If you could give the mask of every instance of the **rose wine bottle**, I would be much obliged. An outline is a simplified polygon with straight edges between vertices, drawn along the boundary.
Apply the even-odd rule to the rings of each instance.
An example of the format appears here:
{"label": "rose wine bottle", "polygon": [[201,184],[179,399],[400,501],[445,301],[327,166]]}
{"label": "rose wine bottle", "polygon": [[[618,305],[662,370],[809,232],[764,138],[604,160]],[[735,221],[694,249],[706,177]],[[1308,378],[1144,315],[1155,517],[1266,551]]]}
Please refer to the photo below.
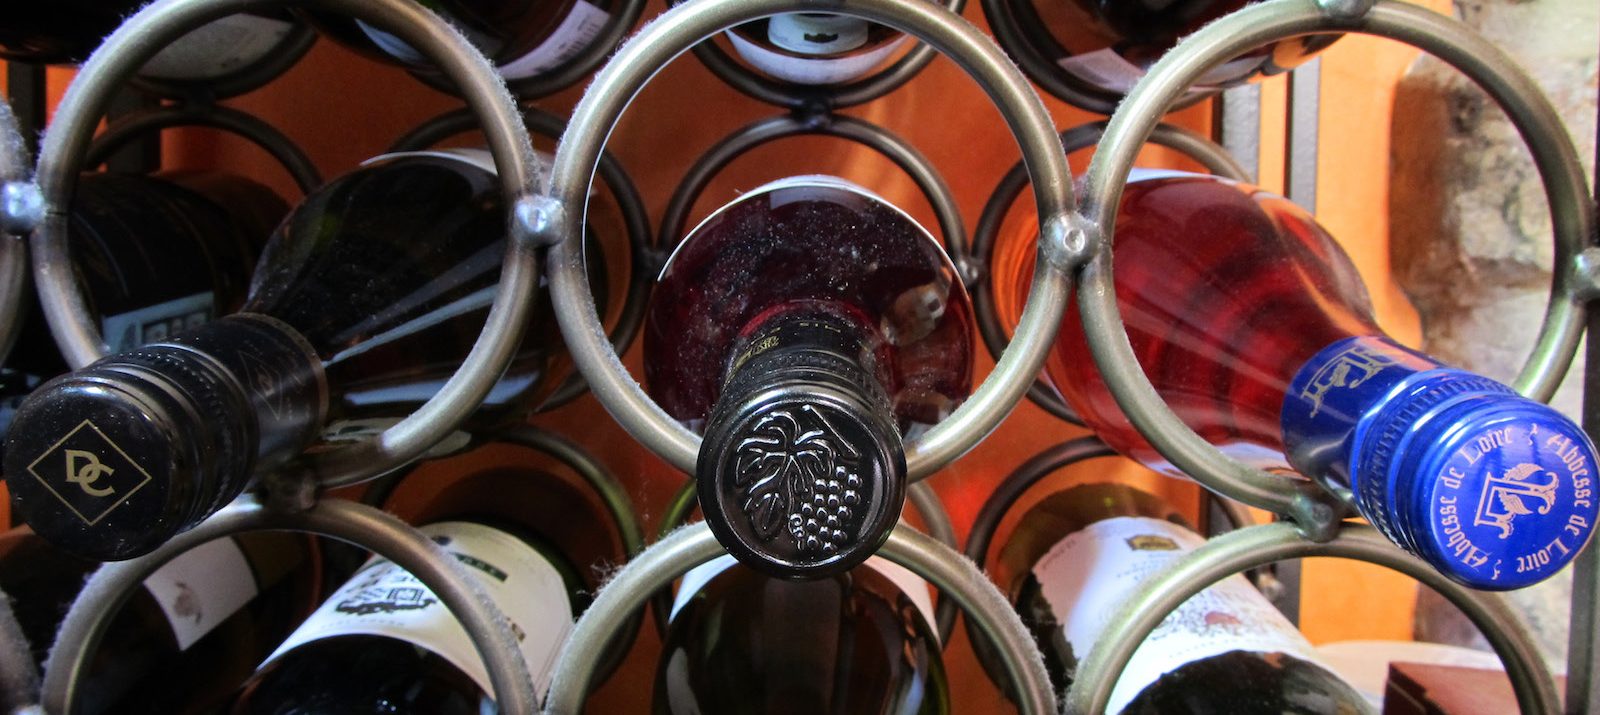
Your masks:
{"label": "rose wine bottle", "polygon": [[[233,689],[322,599],[314,539],[290,532],[258,532],[210,541],[181,555],[153,573],[117,612],[78,683],[79,714],[130,713],[168,714],[209,712],[226,703]],[[42,666],[64,616],[90,572],[100,565],[57,550],[24,526],[0,534],[0,587],[8,596],[36,662]]]}
{"label": "rose wine bottle", "polygon": [[[1064,80],[1095,95],[1124,96],[1145,74],[1147,70],[1182,38],[1214,20],[1243,8],[1252,0],[1186,0],[1165,3],[1155,0],[1009,0],[1008,6],[1025,41],[1062,69]],[[1225,63],[1202,76],[1194,90],[1207,93],[1257,78],[1281,73],[1302,64],[1337,39],[1337,35],[1309,35],[1280,41],[1247,53]]]}
{"label": "rose wine bottle", "polygon": [[[1226,453],[1264,468],[1285,467],[1350,490],[1361,513],[1389,538],[1451,577],[1475,588],[1502,590],[1530,585],[1555,573],[1587,543],[1596,515],[1593,445],[1583,431],[1564,416],[1492,380],[1441,364],[1386,337],[1374,321],[1368,297],[1355,267],[1329,235],[1306,212],[1281,197],[1219,178],[1172,172],[1137,172],[1124,193],[1117,221],[1113,259],[1116,296],[1141,369],[1179,418]],[[1048,378],[1084,420],[1117,450],[1157,469],[1176,474],[1124,417],[1092,362],[1075,304],[1069,307],[1058,342],[1045,367]],[[1025,257],[995,294],[1010,297],[1012,314],[1025,298],[1032,265]],[[1008,252],[1025,251],[1020,235]]]}
{"label": "rose wine bottle", "polygon": [[[1047,496],[1022,516],[993,569],[997,580],[1035,637],[1055,686],[1061,692],[1070,686],[1084,657],[1098,644],[1113,614],[1150,578],[1204,542],[1177,513],[1154,496],[1125,485],[1092,482]],[[1133,656],[1114,688],[1107,712],[1147,715],[1277,715],[1289,713],[1323,715],[1372,712],[1360,694],[1319,661],[1310,643],[1241,575],[1234,575],[1198,593],[1165,618]]]}
{"label": "rose wine bottle", "polygon": [[[47,2],[12,3],[0,15],[0,58],[12,61],[73,65],[86,59],[116,27],[146,3],[141,0],[51,0]],[[219,79],[270,58],[294,28],[295,18],[286,10],[260,10],[226,16],[192,31],[162,50],[139,71],[141,76],[167,81],[204,82]]]}
{"label": "rose wine bottle", "polygon": [[[267,659],[239,691],[231,710],[236,715],[286,715],[292,713],[385,713],[393,715],[475,715],[495,711],[489,675],[465,629],[427,586],[390,561],[373,557]],[[525,467],[504,465],[457,477],[419,512],[432,522],[420,529],[459,560],[510,622],[539,698],[547,690],[556,655],[597,584],[580,576],[578,564],[586,564],[604,520],[577,491],[555,476]]]}
{"label": "rose wine bottle", "polygon": [[[100,560],[125,559],[147,552],[237,497],[252,477],[353,426],[402,417],[438,391],[476,341],[498,285],[505,244],[505,211],[497,179],[483,152],[427,152],[385,156],[325,185],[306,198],[275,233],[258,266],[243,311],[150,345],[111,356],[43,385],[19,408],[7,439],[6,462],[14,510],[42,535],[69,551]],[[504,425],[538,404],[559,381],[563,355],[547,300],[541,300],[517,356],[465,429],[474,433]]]}
{"label": "rose wine bottle", "polygon": [[848,571],[809,581],[789,581],[768,577],[724,555],[686,573],[678,590],[656,675],[653,711],[659,715],[762,713],[772,714],[855,713],[889,715],[929,715],[949,713],[947,686],[928,585],[908,570],[876,556]]}
{"label": "rose wine bottle", "polygon": [[833,177],[803,176],[771,183],[745,194],[707,218],[681,243],[661,273],[644,326],[645,373],[649,391],[668,413],[704,434],[696,475],[699,502],[715,535],[739,560],[780,578],[818,577],[847,570],[878,549],[899,517],[906,496],[902,435],[918,432],[952,412],[970,391],[972,350],[971,307],[965,290],[943,249],[908,215],[858,186]]}
{"label": "rose wine bottle", "polygon": [[[552,72],[593,45],[607,25],[616,3],[608,0],[416,0],[459,29],[466,38],[495,65],[504,79],[512,81],[537,77]],[[347,16],[311,10],[302,10],[328,37],[371,58],[416,69],[429,69],[428,59],[397,37],[364,22]]]}

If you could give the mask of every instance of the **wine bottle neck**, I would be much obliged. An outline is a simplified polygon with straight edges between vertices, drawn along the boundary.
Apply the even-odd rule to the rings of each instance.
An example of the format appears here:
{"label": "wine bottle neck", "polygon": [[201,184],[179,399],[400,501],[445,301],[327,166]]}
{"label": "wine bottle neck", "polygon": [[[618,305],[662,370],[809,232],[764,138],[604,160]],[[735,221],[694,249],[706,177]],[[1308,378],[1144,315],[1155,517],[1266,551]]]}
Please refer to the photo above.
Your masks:
{"label": "wine bottle neck", "polygon": [[698,494],[707,522],[719,539],[739,560],[772,576],[810,579],[840,572],[858,564],[879,547],[898,518],[904,501],[905,463],[899,430],[876,370],[878,363],[858,322],[818,304],[794,304],[759,318],[731,361],[722,394],[708,421],[697,467]]}

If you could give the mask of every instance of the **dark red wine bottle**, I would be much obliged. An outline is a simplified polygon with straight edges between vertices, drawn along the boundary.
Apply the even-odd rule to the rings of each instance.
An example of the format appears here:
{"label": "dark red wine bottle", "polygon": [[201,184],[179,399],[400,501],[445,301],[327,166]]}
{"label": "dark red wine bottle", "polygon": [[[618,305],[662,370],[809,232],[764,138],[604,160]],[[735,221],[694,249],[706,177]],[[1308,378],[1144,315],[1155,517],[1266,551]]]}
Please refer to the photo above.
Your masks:
{"label": "dark red wine bottle", "polygon": [[[290,215],[265,249],[243,311],[143,348],[116,354],[40,387],[18,410],[7,444],[5,471],[11,478],[13,508],[38,532],[68,550],[96,559],[125,559],[147,552],[232,501],[258,471],[271,469],[356,421],[399,419],[437,392],[476,341],[497,288],[504,251],[506,218],[498,181],[483,152],[428,152],[382,157],[313,191]],[[465,429],[474,433],[512,423],[558,385],[561,346],[547,300],[541,300],[517,355]]]}
{"label": "dark red wine bottle", "polygon": [[[234,687],[314,608],[322,596],[313,539],[288,532],[258,532],[210,541],[177,557],[150,576],[113,618],[77,685],[78,713],[144,713],[166,715],[209,712],[226,703]],[[37,664],[43,665],[61,622],[89,573],[100,565],[57,550],[24,526],[0,534],[0,588],[9,598]]]}
{"label": "dark red wine bottle", "polygon": [[[611,0],[417,0],[455,27],[494,64],[503,78],[513,81],[539,77],[553,72],[598,41],[618,3]],[[428,59],[394,35],[347,16],[304,9],[304,13],[329,37],[367,56],[414,69],[427,70],[430,66]]]}
{"label": "dark red wine bottle", "polygon": [[[0,58],[10,61],[59,64],[83,62],[125,19],[146,4],[140,0],[51,0],[44,2],[10,4],[0,16]],[[158,53],[140,72],[141,76],[167,81],[202,82],[221,78],[270,58],[292,31],[296,20],[286,10],[265,10],[241,13],[221,18],[190,32]]]}
{"label": "dark red wine bottle", "polygon": [[[487,672],[464,628],[425,585],[390,561],[376,558],[368,562],[267,659],[239,691],[230,711],[236,715],[279,715],[321,713],[386,713],[392,715],[474,715],[496,711]],[[432,522],[421,530],[460,560],[510,622],[539,698],[546,692],[555,659],[577,616],[588,604],[597,582],[581,574],[579,566],[595,563],[597,536],[607,522],[584,496],[557,476],[520,465],[507,465],[456,476],[448,486],[434,493],[417,513]]]}
{"label": "dark red wine bottle", "polygon": [[904,568],[876,556],[848,571],[815,580],[798,582],[774,579],[735,562],[732,557],[721,557],[686,573],[679,589],[656,673],[653,712],[662,715],[865,713],[885,715],[939,715],[950,711],[947,683],[927,584]]}
{"label": "dark red wine bottle", "polygon": [[972,350],[970,301],[949,259],[930,235],[903,212],[856,185],[832,177],[808,176],[781,180],[746,193],[705,220],[679,245],[658,281],[644,330],[645,370],[649,391],[668,413],[704,434],[696,475],[700,505],[715,535],[742,561],[777,577],[818,577],[847,570],[878,549],[899,517],[906,487],[902,434],[918,432],[952,412],[970,391]]}
{"label": "dark red wine bottle", "polygon": [[[1249,186],[1214,177],[1168,172],[1136,172],[1119,205],[1113,258],[1116,295],[1135,354],[1145,374],[1179,418],[1222,451],[1262,467],[1286,467],[1350,490],[1361,513],[1392,540],[1458,581],[1483,589],[1514,589],[1548,578],[1588,542],[1597,511],[1593,488],[1594,449],[1586,434],[1568,418],[1492,380],[1441,364],[1388,338],[1376,324],[1357,269],[1324,229],[1292,202]],[[1093,364],[1075,304],[1068,309],[1057,346],[1045,366],[1049,380],[1092,428],[1117,450],[1159,470],[1176,473],[1124,417]],[[997,296],[1010,296],[1014,313],[1027,291],[1031,259],[996,284]]]}
{"label": "dark red wine bottle", "polygon": [[[1150,494],[1122,484],[1090,483],[1052,494],[1025,512],[1001,552],[994,574],[1034,636],[1058,692],[1071,687],[1083,659],[1100,644],[1109,619],[1144,583],[1204,542],[1172,508]],[[1107,712],[1146,715],[1354,715],[1371,711],[1359,693],[1318,660],[1310,643],[1242,576],[1234,575],[1202,591],[1166,617],[1134,655],[1115,686]]]}

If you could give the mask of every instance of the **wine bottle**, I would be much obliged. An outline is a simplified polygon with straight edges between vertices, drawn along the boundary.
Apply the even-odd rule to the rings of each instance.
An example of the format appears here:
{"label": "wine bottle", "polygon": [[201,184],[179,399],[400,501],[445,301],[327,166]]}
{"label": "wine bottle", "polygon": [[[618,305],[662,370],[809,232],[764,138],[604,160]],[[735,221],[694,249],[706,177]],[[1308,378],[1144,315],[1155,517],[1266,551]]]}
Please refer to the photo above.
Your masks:
{"label": "wine bottle", "polygon": [[[1119,306],[1140,367],[1179,418],[1226,453],[1265,468],[1286,467],[1351,490],[1360,513],[1395,542],[1464,584],[1494,591],[1528,586],[1555,573],[1586,544],[1596,517],[1593,444],[1576,424],[1544,405],[1522,398],[1501,383],[1441,364],[1386,337],[1372,318],[1370,303],[1354,265],[1322,227],[1293,203],[1250,186],[1200,175],[1140,171],[1124,190],[1115,233],[1114,281]],[[1154,468],[1176,474],[1123,416],[1093,364],[1074,304],[1045,368],[1049,381],[1110,446]],[[1010,298],[1013,315],[1025,297],[1032,259],[1022,258],[995,295]],[[1020,239],[1007,249],[1012,255],[1025,250]]]}
{"label": "wine bottle", "polygon": [[678,246],[658,280],[644,328],[645,374],[649,391],[668,414],[705,433],[695,471],[701,508],[718,539],[743,562],[778,577],[817,577],[848,570],[879,548],[900,515],[906,495],[902,435],[923,430],[956,409],[971,388],[971,307],[965,290],[943,249],[911,217],[860,187],[835,177],[805,176],[773,182],[741,196],[706,219]]}
{"label": "wine bottle", "polygon": [[[546,75],[582,53],[599,40],[615,8],[616,0],[519,0],[510,3],[501,0],[417,0],[455,27],[494,64],[503,78],[511,82]],[[428,70],[429,60],[398,37],[352,17],[311,10],[301,10],[311,22],[332,39],[367,56],[414,69]]]}
{"label": "wine bottle", "polygon": [[[110,712],[163,714],[207,712],[225,703],[233,687],[320,602],[320,578],[313,566],[316,544],[310,537],[284,532],[257,532],[209,541],[175,558],[152,574],[113,618],[78,682],[78,712],[87,715]],[[86,578],[98,565],[55,549],[24,526],[0,534],[0,589],[7,594],[37,663],[43,665],[60,623]]]}
{"label": "wine bottle", "polygon": [[[101,560],[127,559],[146,552],[233,500],[257,471],[272,468],[356,422],[401,418],[438,391],[476,341],[497,288],[505,246],[504,201],[486,152],[425,152],[382,157],[317,189],[295,209],[266,246],[242,311],[145,347],[111,356],[41,386],[19,409],[7,440],[6,462],[14,509],[42,535],[70,551]],[[540,306],[511,365],[464,429],[476,433],[509,423],[535,405],[560,381],[559,339],[547,299]]]}
{"label": "wine bottle", "polygon": [[[993,572],[1042,650],[1053,684],[1063,691],[1073,683],[1079,663],[1097,644],[1117,609],[1137,592],[1143,582],[1204,542],[1171,508],[1152,495],[1123,484],[1090,483],[1051,494],[1025,513],[1002,550]],[[1372,712],[1360,694],[1319,661],[1310,643],[1241,575],[1233,575],[1192,597],[1162,621],[1136,652],[1113,689],[1107,712],[1156,715],[1232,714],[1241,715],[1300,713],[1318,715]]]}
{"label": "wine bottle", "polygon": [[739,713],[871,713],[903,715],[949,713],[947,686],[928,585],[902,566],[874,556],[849,571],[810,581],[789,581],[771,578],[722,556],[687,572],[678,590],[656,674],[653,711],[659,715]]}
{"label": "wine bottle", "polygon": [[[392,562],[374,557],[292,634],[240,689],[231,711],[236,715],[274,715],[290,713],[389,713],[393,715],[473,715],[494,711],[491,685],[485,668],[464,628],[426,586]],[[588,564],[603,520],[573,488],[554,476],[519,465],[503,465],[454,479],[414,514],[436,520],[420,529],[463,563],[510,622],[539,698],[546,692],[557,652],[597,584],[582,577],[577,565]]]}
{"label": "wine bottle", "polygon": [[[141,0],[52,0],[43,2],[13,4],[0,15],[0,58],[12,61],[74,65],[86,59],[125,19],[146,4]],[[141,76],[167,81],[202,82],[219,79],[271,57],[294,28],[295,18],[285,10],[260,10],[226,16],[195,29],[162,50],[139,71]]]}
{"label": "wine bottle", "polygon": [[803,85],[831,85],[844,83],[861,78],[884,64],[909,38],[904,33],[884,25],[853,16],[818,12],[784,13],[738,25],[728,30],[726,35],[737,54],[757,70],[783,81]]}
{"label": "wine bottle", "polygon": [[[1149,68],[1181,39],[1213,21],[1242,8],[1254,0],[1185,0],[1181,2],[1162,2],[1151,0],[1010,0],[1007,4],[1022,39],[1062,70],[1065,82],[1100,96],[1122,97],[1145,75]],[[1282,73],[1302,64],[1336,40],[1338,35],[1305,35],[1268,44],[1226,62],[1201,76],[1193,92],[1209,93],[1258,78]]]}

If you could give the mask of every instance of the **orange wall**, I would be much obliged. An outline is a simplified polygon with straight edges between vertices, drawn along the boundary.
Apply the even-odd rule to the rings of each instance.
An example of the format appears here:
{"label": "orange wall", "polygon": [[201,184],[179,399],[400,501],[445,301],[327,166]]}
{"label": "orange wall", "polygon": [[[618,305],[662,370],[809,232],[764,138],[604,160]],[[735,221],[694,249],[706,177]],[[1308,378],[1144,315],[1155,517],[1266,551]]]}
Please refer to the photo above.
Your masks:
{"label": "orange wall", "polygon": [[[1383,320],[1401,339],[1416,340],[1417,320],[1387,274],[1386,216],[1388,139],[1393,84],[1415,53],[1399,45],[1366,38],[1344,38],[1324,54],[1318,216],[1351,252],[1367,279]],[[300,143],[327,175],[334,175],[377,153],[419,121],[456,105],[454,101],[388,69],[325,42],[275,84],[229,103],[262,116]],[[970,230],[995,183],[1018,156],[993,107],[951,62],[940,58],[910,84],[886,98],[847,112],[889,127],[925,153],[945,175]],[[687,55],[665,68],[636,100],[609,145],[631,172],[655,220],[689,164],[717,140],[747,122],[776,112],[728,88]],[[1413,592],[1410,580],[1363,565],[1315,562],[1305,570],[1304,628],[1314,641],[1409,637]],[[861,181],[901,204],[933,227],[932,215],[907,178],[873,153],[834,140],[793,140],[751,153],[719,178],[696,207],[696,218],[745,188],[786,173],[830,171]],[[984,444],[933,478],[962,536],[993,485],[1036,452],[1077,433],[1024,402]],[[534,421],[577,438],[624,480],[650,528],[684,477],[638,447],[590,397]],[[294,196],[288,177],[257,149],[205,129],[171,133],[163,155],[173,167],[226,167],[253,175]],[[596,694],[594,712],[632,712],[643,708],[658,644],[648,627],[622,672]],[[1164,492],[1189,509],[1196,503],[1194,486],[1157,477],[1117,460],[1099,460],[1051,480],[1024,500],[1024,506],[1059,484],[1117,473]],[[990,712],[1001,704],[959,635],[948,659],[959,712]],[[1095,118],[1051,98],[1046,103],[1062,129]],[[1209,107],[1201,106],[1179,113],[1173,120],[1201,131],[1209,130]],[[1281,187],[1282,153],[1270,153],[1263,160],[1265,186]],[[562,114],[574,104],[581,90],[576,87],[538,104]],[[1267,116],[1265,145],[1283,141],[1283,118]],[[1282,80],[1267,83],[1268,101],[1282,102]],[[636,376],[641,374],[638,345],[624,357]],[[965,17],[984,27],[977,3],[969,3]],[[1172,163],[1171,153],[1153,152],[1151,162]],[[68,73],[52,73],[57,92]],[[659,13],[663,3],[652,1],[646,17]],[[1085,157],[1073,156],[1073,167],[1082,170]],[[983,372],[992,363],[980,354]]]}

